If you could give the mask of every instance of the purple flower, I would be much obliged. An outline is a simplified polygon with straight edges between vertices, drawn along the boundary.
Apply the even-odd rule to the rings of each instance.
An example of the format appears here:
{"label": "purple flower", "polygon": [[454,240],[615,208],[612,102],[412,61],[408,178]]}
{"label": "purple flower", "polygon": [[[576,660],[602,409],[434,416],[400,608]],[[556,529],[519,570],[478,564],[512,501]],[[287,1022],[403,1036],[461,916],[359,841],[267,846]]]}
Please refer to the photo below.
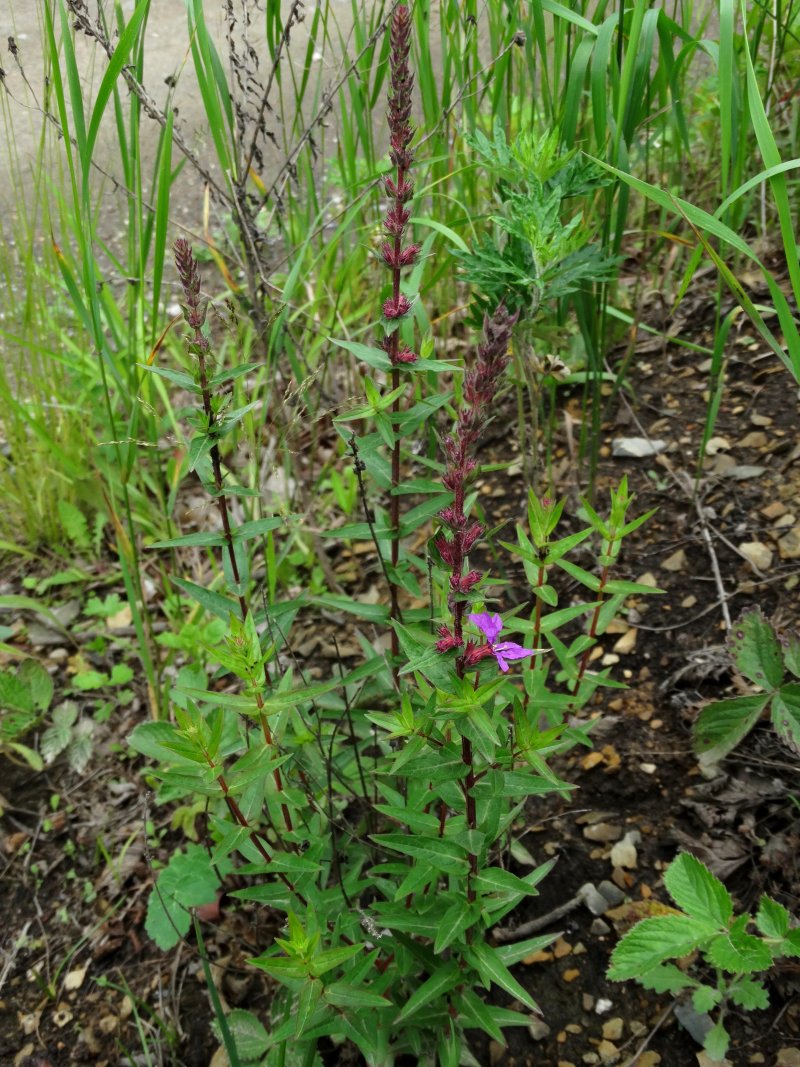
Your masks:
{"label": "purple flower", "polygon": [[467,617],[485,636],[489,651],[495,656],[502,672],[508,672],[507,660],[516,660],[538,654],[541,650],[533,650],[524,648],[515,642],[505,641],[498,643],[496,639],[500,634],[503,624],[499,615],[484,612],[471,614]]}

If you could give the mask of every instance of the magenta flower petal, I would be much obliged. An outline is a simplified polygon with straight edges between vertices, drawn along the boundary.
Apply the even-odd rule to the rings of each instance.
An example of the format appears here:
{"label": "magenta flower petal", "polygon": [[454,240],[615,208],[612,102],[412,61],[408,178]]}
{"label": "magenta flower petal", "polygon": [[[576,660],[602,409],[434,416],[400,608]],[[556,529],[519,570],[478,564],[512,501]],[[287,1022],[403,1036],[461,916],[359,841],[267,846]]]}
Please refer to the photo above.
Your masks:
{"label": "magenta flower petal", "polygon": [[493,645],[493,651],[496,656],[502,655],[505,659],[512,660],[517,660],[536,654],[536,650],[527,649],[514,642],[510,642],[506,641]]}
{"label": "magenta flower petal", "polygon": [[468,616],[469,620],[483,633],[488,643],[491,645],[499,635],[502,629],[502,620],[498,614],[491,615],[485,611],[481,613],[473,613]]}

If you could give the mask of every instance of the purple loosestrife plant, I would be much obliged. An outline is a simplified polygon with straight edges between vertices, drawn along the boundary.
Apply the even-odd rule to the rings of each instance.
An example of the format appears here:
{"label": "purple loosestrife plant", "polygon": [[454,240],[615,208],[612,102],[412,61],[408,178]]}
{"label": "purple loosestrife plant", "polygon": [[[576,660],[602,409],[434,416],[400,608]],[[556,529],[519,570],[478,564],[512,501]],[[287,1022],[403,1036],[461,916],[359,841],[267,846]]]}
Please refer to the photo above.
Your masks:
{"label": "purple loosestrife plant", "polygon": [[[416,263],[420,249],[416,244],[403,244],[411,212],[408,206],[413,194],[413,183],[408,175],[414,159],[410,146],[414,131],[410,121],[413,78],[409,65],[411,34],[411,16],[406,5],[399,5],[393,15],[390,34],[390,80],[389,103],[387,116],[390,130],[390,158],[395,168],[395,174],[384,179],[385,188],[391,202],[384,221],[384,229],[387,239],[382,245],[381,256],[392,275],[392,294],[383,304],[386,335],[382,344],[391,362],[391,387],[394,392],[400,387],[400,367],[416,362],[417,355],[400,340],[401,321],[411,312],[412,302],[400,291],[402,270]],[[395,429],[391,463],[391,489],[390,518],[392,534],[391,551],[392,568],[396,568],[399,560],[399,497],[396,491],[400,483],[400,431]],[[399,620],[398,585],[394,576],[390,586],[392,620]],[[400,413],[401,398],[399,394],[393,401],[392,410],[394,418]],[[397,633],[392,629],[392,653],[396,657],[399,651]]]}
{"label": "purple loosestrife plant", "polygon": [[[270,1062],[284,1062],[289,1048],[311,1063],[320,1037],[354,1041],[371,1067],[395,1067],[401,1055],[448,1067],[471,1061],[466,1030],[477,1028],[496,1041],[506,1025],[528,1025],[529,1016],[495,1006],[493,985],[533,1012],[537,1004],[509,968],[551,941],[549,934],[509,946],[498,923],[537,889],[552,860],[515,874],[506,848],[531,796],[570,788],[547,767],[547,757],[572,745],[584,731],[573,722],[565,734],[563,695],[554,700],[547,690],[548,663],[535,657],[551,644],[570,690],[568,707],[577,709],[602,681],[577,662],[629,592],[638,595],[642,587],[609,578],[621,538],[641,521],[627,522],[627,486],[614,493],[608,522],[590,512],[591,526],[602,534],[599,578],[562,558],[592,531],[552,539],[562,505],[531,503],[531,538],[520,528],[517,546],[537,602],[533,618],[513,623],[526,636],[524,645],[504,638],[502,617],[476,605],[485,577],[468,562],[484,527],[468,516],[467,495],[481,438],[493,414],[517,316],[502,304],[484,320],[484,337],[464,376],[456,422],[444,441],[443,487],[426,478],[428,499],[399,519],[400,438],[417,432],[448,397],[424,398],[400,411],[401,372],[418,358],[400,339],[413,299],[400,291],[402,271],[416,262],[420,249],[405,242],[411,195],[409,13],[401,4],[391,22],[391,176],[382,258],[392,272],[392,290],[383,307],[385,339],[372,364],[390,370],[392,392],[383,398],[369,378],[365,379],[366,406],[339,417],[343,421],[374,420],[376,430],[359,441],[347,430],[359,475],[370,464],[382,490],[390,486],[384,449],[391,448],[391,509],[366,522],[381,560],[380,539],[391,535],[391,609],[396,674],[389,683],[383,650],[361,644],[370,658],[350,672],[295,688],[293,669],[282,670],[270,640],[256,630],[245,542],[282,524],[273,517],[232,525],[219,451],[221,441],[251,407],[230,411],[219,387],[249,367],[226,371],[212,366],[197,264],[185,241],[176,246],[194,373],[150,367],[199,398],[188,458],[220,508],[222,532],[189,535],[151,547],[206,546],[221,552],[229,596],[194,587],[201,605],[230,620],[229,634],[209,653],[233,686],[185,680],[172,691],[174,722],[141,723],[130,740],[136,751],[158,762],[159,802],[179,797],[207,805],[209,845],[177,851],[162,871],[148,907],[147,931],[166,949],[188,929],[188,908],[214,898],[220,878],[236,868],[247,880],[229,896],[286,916],[286,934],[259,942],[251,964],[281,988],[272,997],[266,1050]],[[424,604],[399,615],[399,582],[417,598],[421,590],[411,567],[399,562],[399,531],[418,530],[438,514],[429,571],[444,591],[447,608],[434,646]],[[589,588],[596,602],[547,612],[559,599],[546,577],[556,565]],[[553,632],[594,611],[589,630],[568,647]],[[418,348],[427,371],[448,371],[449,364],[428,358],[426,340]],[[561,718],[542,731],[542,715],[551,712]],[[270,602],[259,619],[269,623],[277,605]]]}

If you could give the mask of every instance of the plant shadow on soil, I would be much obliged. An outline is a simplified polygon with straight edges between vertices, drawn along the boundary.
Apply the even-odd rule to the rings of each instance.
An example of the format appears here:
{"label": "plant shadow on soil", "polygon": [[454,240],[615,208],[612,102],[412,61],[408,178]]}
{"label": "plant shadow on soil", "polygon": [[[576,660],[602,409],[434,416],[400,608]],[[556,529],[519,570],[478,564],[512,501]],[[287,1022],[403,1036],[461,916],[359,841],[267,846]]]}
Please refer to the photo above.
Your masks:
{"label": "plant shadow on soil", "polygon": [[[556,867],[513,918],[520,923],[550,912],[589,882],[615,885],[626,902],[600,920],[581,905],[546,929],[562,936],[550,950],[516,966],[515,974],[541,1007],[542,1024],[508,1031],[506,1050],[476,1036],[474,1051],[480,1064],[519,1067],[617,1063],[642,1067],[695,1065],[699,1047],[677,1021],[670,998],[604,978],[610,952],[629,923],[668,901],[661,874],[679,848],[689,848],[723,877],[741,909],[753,909],[764,891],[797,913],[800,811],[792,792],[799,760],[761,723],[710,782],[700,775],[691,747],[691,723],[701,702],[737,686],[724,652],[718,587],[690,491],[705,411],[706,376],[693,353],[670,344],[659,349],[643,335],[633,362],[634,410],[623,399],[607,417],[598,479],[599,495],[627,473],[640,510],[658,506],[658,514],[626,543],[620,567],[633,580],[649,572],[668,595],[648,599],[627,621],[637,632],[615,652],[621,631],[603,637],[602,646],[629,690],[602,690],[588,712],[596,718],[593,750],[572,750],[555,768],[575,789],[571,795],[543,797],[530,804],[522,841],[538,863],[557,856]],[[113,754],[145,711],[135,704],[112,722],[84,781],[78,782],[58,763],[39,776],[3,761],[0,873],[4,906],[0,1000],[0,1064],[143,1063],[137,1027],[162,1049],[160,1063],[207,1067],[218,1044],[209,1026],[212,1014],[195,946],[189,942],[170,955],[158,952],[142,929],[152,870],[143,843],[144,793],[134,767]],[[754,603],[780,626],[793,629],[798,619],[800,540],[795,554],[792,530],[800,523],[800,451],[796,439],[796,387],[745,325],[733,343],[714,450],[702,474],[702,503],[732,617]],[[218,914],[206,924],[207,943],[226,1004],[266,1015],[271,989],[245,962],[269,943],[277,930],[272,918],[223,898]],[[800,968],[783,965],[771,976],[769,1009],[728,1015],[731,1065],[778,1064],[780,1050],[800,1046]],[[523,514],[523,489],[506,475],[494,473],[483,501],[494,522]],[[642,433],[668,442],[658,459],[613,459],[610,438]],[[678,325],[682,337],[707,345],[713,325],[712,301],[699,294]],[[611,848],[630,831],[638,831],[634,867],[613,866]],[[764,544],[774,560],[761,574],[739,553],[738,545]],[[357,1053],[347,1047],[322,1050],[326,1067],[360,1063]],[[571,462],[565,441],[556,440],[555,462],[567,484]],[[486,460],[509,460],[507,439],[497,430]],[[510,566],[508,598],[527,596],[520,569]],[[55,816],[48,806],[54,792],[64,799]],[[180,1032],[170,1042],[155,1020]],[[99,839],[111,860],[100,860]]]}

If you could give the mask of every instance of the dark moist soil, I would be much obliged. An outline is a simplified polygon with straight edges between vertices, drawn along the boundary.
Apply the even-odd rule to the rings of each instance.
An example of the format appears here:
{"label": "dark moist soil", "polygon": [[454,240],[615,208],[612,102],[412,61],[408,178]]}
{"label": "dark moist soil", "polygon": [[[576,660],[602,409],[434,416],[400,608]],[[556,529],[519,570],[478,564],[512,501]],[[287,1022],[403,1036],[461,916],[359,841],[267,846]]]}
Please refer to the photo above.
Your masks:
{"label": "dark moist soil", "polygon": [[[691,748],[691,724],[702,701],[739,691],[724,650],[723,589],[732,618],[755,603],[780,626],[791,628],[797,622],[800,494],[796,385],[743,320],[730,338],[725,394],[696,504],[691,492],[709,385],[705,356],[640,332],[616,357],[631,355],[632,399],[609,397],[598,474],[598,502],[625,473],[638,496],[637,513],[655,506],[658,514],[625,543],[619,576],[659,585],[667,595],[636,600],[624,626],[602,638],[601,654],[630,689],[603,689],[587,712],[596,719],[593,750],[574,749],[555,769],[577,788],[570,797],[550,796],[532,802],[520,839],[538,864],[551,856],[558,861],[535,897],[511,917],[518,924],[550,913],[590,882],[618,899],[615,908],[598,918],[582,904],[544,929],[560,935],[552,947],[515,967],[515,974],[541,1007],[542,1018],[529,1030],[509,1029],[507,1050],[476,1037],[474,1054],[481,1065],[559,1067],[613,1063],[642,1067],[696,1065],[699,1047],[677,1020],[674,999],[604,978],[610,951],[630,924],[668,905],[662,872],[680,848],[690,849],[722,876],[741,909],[753,909],[765,891],[797,913],[799,808],[796,796],[798,756],[779,744],[761,723],[710,781],[701,775]],[[143,833],[144,818],[165,819],[164,813],[149,811],[137,767],[124,757],[126,735],[148,713],[139,699],[105,723],[87,775],[79,781],[59,762],[40,775],[0,759],[2,926],[0,940],[0,1064],[139,1063],[145,1039],[158,1063],[207,1067],[219,1045],[210,1028],[212,1012],[193,941],[168,954],[160,953],[142,930],[152,876]],[[224,901],[206,914],[205,934],[225,1003],[265,1015],[272,989],[244,961],[269,944],[276,930],[273,916]],[[728,1015],[731,1064],[800,1065],[800,968],[790,964],[778,967],[769,982],[769,1009]],[[487,479],[481,500],[492,523],[524,516],[522,478],[497,472]],[[672,335],[708,346],[713,326],[712,302],[701,295],[668,325]],[[557,431],[554,459],[558,490],[570,499],[564,514],[574,514],[578,491],[569,433]],[[615,459],[611,439],[644,436],[667,443],[658,457]],[[488,458],[508,461],[510,443],[500,428],[514,423],[498,419]],[[519,567],[509,566],[508,604],[527,596]],[[330,1067],[360,1062],[345,1048],[322,1056]],[[566,396],[561,428],[580,415],[580,398]],[[317,624],[306,634],[310,653],[321,639]],[[183,838],[177,829],[164,839],[164,852]],[[759,571],[746,559],[756,551]]]}

